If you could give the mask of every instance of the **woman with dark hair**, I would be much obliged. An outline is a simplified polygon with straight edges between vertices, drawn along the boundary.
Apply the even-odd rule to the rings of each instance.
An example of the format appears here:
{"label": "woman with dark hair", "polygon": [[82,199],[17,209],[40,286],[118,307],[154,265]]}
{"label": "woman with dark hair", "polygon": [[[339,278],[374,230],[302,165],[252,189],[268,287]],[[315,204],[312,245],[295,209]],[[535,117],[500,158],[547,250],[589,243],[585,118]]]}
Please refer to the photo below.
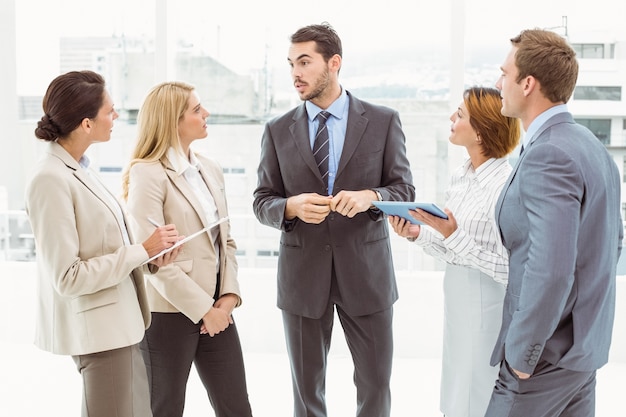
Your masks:
{"label": "woman with dark hair", "polygon": [[[179,238],[175,225],[159,226],[142,244],[135,244],[123,211],[117,200],[91,170],[85,152],[92,143],[109,142],[114,121],[118,116],[101,76],[91,71],[73,71],[56,77],[49,86],[43,100],[44,115],[38,123],[34,135],[49,143],[46,153],[36,167],[26,190],[26,208],[37,245],[38,281],[38,307],[35,342],[38,347],[56,354],[71,355],[83,379],[82,417],[128,417],[151,416],[146,371],[138,346],[151,322],[143,279],[143,265],[154,256],[171,247]],[[173,261],[179,252],[177,248],[150,261],[150,269],[154,270]]]}
{"label": "woman with dark hair", "polygon": [[446,211],[448,219],[439,218],[421,210],[412,211],[412,216],[426,226],[414,225],[395,215],[388,218],[396,233],[418,244],[429,254],[447,262],[444,280],[444,339],[443,346],[440,409],[448,417],[483,417],[498,373],[498,368],[489,366],[490,356],[500,328],[508,271],[508,257],[495,224],[494,209],[499,195],[512,169],[506,156],[518,145],[520,134],[519,120],[501,115],[501,100],[499,91],[492,88],[473,87],[464,91],[464,99],[450,118],[452,122],[450,142],[466,148],[469,158],[453,173],[447,193]]}

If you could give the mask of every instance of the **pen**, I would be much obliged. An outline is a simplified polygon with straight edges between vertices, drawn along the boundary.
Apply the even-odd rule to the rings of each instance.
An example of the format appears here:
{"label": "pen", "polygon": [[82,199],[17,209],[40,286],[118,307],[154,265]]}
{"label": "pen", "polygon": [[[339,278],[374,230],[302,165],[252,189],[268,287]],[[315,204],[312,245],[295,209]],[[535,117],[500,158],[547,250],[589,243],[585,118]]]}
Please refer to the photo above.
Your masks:
{"label": "pen", "polygon": [[161,227],[156,221],[149,217],[146,219],[154,226],[158,228],[159,227]]}

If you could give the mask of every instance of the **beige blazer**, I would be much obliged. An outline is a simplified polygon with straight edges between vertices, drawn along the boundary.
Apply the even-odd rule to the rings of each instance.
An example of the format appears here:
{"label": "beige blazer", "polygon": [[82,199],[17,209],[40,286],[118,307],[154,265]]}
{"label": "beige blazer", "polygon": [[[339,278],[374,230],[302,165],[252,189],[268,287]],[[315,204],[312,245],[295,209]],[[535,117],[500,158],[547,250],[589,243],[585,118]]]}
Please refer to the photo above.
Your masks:
{"label": "beige blazer", "polygon": [[48,150],[35,169],[26,191],[26,208],[36,242],[38,273],[38,306],[35,344],[42,349],[58,354],[77,355],[99,352],[132,345],[140,342],[150,321],[141,265],[149,257],[141,244],[124,245],[122,230],[126,226],[118,222],[111,200],[116,200],[111,194],[105,195],[94,174],[89,175],[58,143],[50,143]]}
{"label": "beige blazer", "polygon": [[[132,229],[140,239],[152,233],[155,227],[146,219],[150,218],[162,224],[175,224],[179,234],[187,236],[205,227],[208,222],[199,201],[185,178],[178,175],[166,157],[163,161],[135,163],[130,171],[127,208],[131,216]],[[157,274],[146,274],[146,287],[151,310],[155,312],[181,312],[193,322],[197,324],[213,305],[217,273],[217,261],[215,248],[208,232],[185,243],[180,253],[172,264],[159,268]],[[236,245],[230,234],[230,222],[225,222],[219,225],[220,275],[220,295],[231,293],[241,297],[237,275],[238,267],[235,255]],[[220,219],[228,215],[222,168],[214,161],[200,155],[196,155],[200,163],[200,173],[214,198]]]}

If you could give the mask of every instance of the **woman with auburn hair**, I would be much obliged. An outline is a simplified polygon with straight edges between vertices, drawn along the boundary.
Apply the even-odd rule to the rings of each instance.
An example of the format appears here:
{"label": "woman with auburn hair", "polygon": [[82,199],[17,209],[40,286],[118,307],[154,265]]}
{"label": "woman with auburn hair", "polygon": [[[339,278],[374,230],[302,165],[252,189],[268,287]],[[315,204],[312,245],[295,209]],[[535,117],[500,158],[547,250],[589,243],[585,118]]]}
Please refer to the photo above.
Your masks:
{"label": "woman with auburn hair", "polygon": [[242,351],[232,312],[241,302],[235,254],[236,246],[230,234],[225,189],[222,168],[218,163],[191,150],[190,146],[195,140],[208,137],[206,119],[209,115],[193,86],[182,82],[167,82],[156,85],[148,94],[139,112],[138,138],[130,163],[123,176],[123,190],[129,212],[133,215],[132,226],[138,236],[148,235],[157,224],[175,222],[181,234],[189,235],[208,226],[208,232],[186,242],[176,262],[147,277],[146,285],[152,314],[152,324],[140,346],[147,366],[153,417],[174,417],[183,415],[187,380],[193,362],[205,387],[216,417],[232,416],[247,417],[252,415],[248,397]]}
{"label": "woman with auburn hair", "polygon": [[72,71],[58,76],[50,83],[43,100],[43,115],[35,130],[36,137],[48,142],[48,148],[35,169],[26,191],[26,208],[37,246],[38,282],[38,307],[35,345],[54,354],[71,355],[82,378],[83,394],[82,417],[151,417],[146,372],[138,345],[150,323],[150,315],[143,278],[145,265],[149,261],[151,270],[171,262],[179,252],[177,248],[160,257],[149,260],[180,239],[173,224],[160,227],[143,236],[142,243],[136,243],[127,227],[127,219],[120,204],[89,166],[90,162],[85,153],[92,144],[108,142],[117,114],[102,77],[93,71]]}
{"label": "woman with auburn hair", "polygon": [[519,120],[501,115],[502,104],[499,91],[493,88],[473,87],[464,91],[463,100],[450,118],[452,122],[450,142],[466,148],[469,157],[453,174],[446,195],[446,212],[448,219],[439,218],[419,209],[411,212],[412,216],[425,225],[416,225],[396,216],[390,216],[389,221],[396,233],[420,245],[427,253],[448,263],[444,277],[444,333],[440,398],[440,409],[446,417],[484,417],[498,373],[498,368],[489,366],[490,356],[500,329],[508,271],[508,257],[495,224],[494,209],[501,191],[512,169],[506,156],[517,146],[520,136]]}

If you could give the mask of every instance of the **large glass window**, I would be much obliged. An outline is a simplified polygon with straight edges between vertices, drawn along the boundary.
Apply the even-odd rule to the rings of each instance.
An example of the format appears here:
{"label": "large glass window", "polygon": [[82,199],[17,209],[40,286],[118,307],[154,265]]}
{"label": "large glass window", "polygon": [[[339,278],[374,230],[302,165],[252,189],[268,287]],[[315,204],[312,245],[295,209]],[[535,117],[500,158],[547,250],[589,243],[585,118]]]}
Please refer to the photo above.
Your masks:
{"label": "large glass window", "polygon": [[[290,34],[303,25],[328,21],[336,28],[343,41],[343,59],[340,79],[342,86],[358,97],[399,110],[406,138],[407,153],[416,174],[414,180],[419,199],[443,204],[450,173],[465,157],[465,150],[449,144],[449,114],[460,102],[462,89],[471,85],[494,86],[510,44],[508,40],[525,27],[545,27],[567,34],[564,3],[554,6],[554,13],[504,16],[485,25],[484,11],[500,8],[498,0],[477,0],[470,5],[463,0],[443,0],[426,6],[405,0],[388,0],[381,9],[379,1],[365,0],[359,3],[359,21],[354,23],[354,2],[319,0],[316,8],[284,18],[281,12],[293,10],[293,2],[282,0],[257,2],[198,2],[191,4],[169,0],[112,0],[98,9],[86,9],[84,0],[0,0],[1,4],[13,3],[15,10],[0,8],[2,29],[14,24],[16,52],[12,52],[18,73],[6,84],[16,88],[16,99],[6,98],[5,103],[18,103],[16,133],[4,135],[22,146],[23,155],[16,155],[3,164],[12,181],[0,182],[6,191],[5,207],[22,211],[25,179],[42,150],[32,135],[34,124],[41,116],[41,100],[50,81],[61,72],[90,68],[104,75],[120,117],[116,122],[110,143],[89,148],[89,157],[109,188],[119,195],[121,172],[127,163],[136,133],[136,115],[148,90],[156,83],[171,78],[194,84],[205,107],[210,111],[208,140],[194,142],[195,149],[214,157],[224,168],[230,213],[238,225],[251,223],[254,227],[232,227],[237,240],[249,239],[247,254],[253,267],[257,249],[271,248],[278,238],[275,230],[259,225],[252,213],[250,199],[256,184],[256,174],[264,122],[302,103],[293,88],[287,60]],[[620,100],[621,87],[582,87],[576,90],[578,100]],[[609,43],[582,43],[574,45],[581,58],[602,58],[615,48]],[[601,140],[609,142],[609,127],[592,129]],[[398,238],[395,247],[406,251],[406,242]],[[20,234],[28,230],[13,231],[13,241]],[[422,266],[421,261],[413,263],[416,270]]]}
{"label": "large glass window", "polygon": [[617,101],[621,101],[622,93],[622,88],[619,86],[576,86],[574,93],[574,99],[579,100],[598,100]]}
{"label": "large glass window", "polygon": [[577,44],[572,44],[572,46],[576,52],[578,58],[583,59],[604,59],[604,44],[585,44],[579,43]]}

